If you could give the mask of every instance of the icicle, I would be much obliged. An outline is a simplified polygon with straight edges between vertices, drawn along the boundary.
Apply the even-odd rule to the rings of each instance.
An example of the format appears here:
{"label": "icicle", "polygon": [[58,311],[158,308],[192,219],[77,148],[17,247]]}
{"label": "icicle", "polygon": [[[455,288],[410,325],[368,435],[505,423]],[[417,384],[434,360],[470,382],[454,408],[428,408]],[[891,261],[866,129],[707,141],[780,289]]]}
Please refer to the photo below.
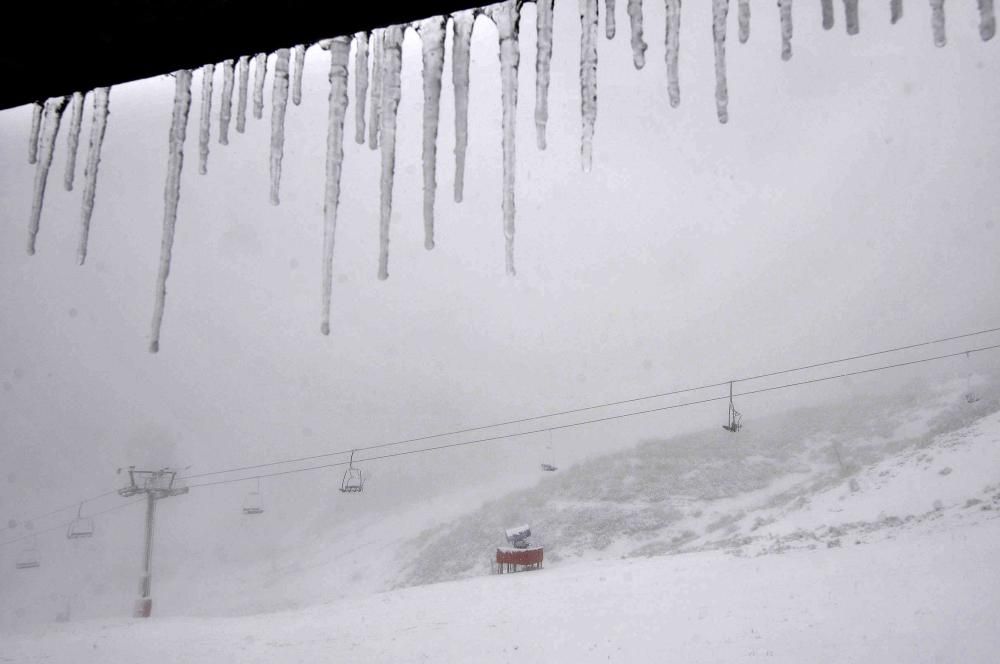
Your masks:
{"label": "icicle", "polygon": [[330,47],[331,55],[329,107],[324,208],[324,231],[322,288],[323,292],[321,333],[329,336],[330,328],[329,322],[332,293],[332,268],[343,156],[344,123],[348,101],[348,65],[351,39],[347,37],[338,37],[333,39]]}
{"label": "icicle", "polygon": [[792,49],[791,45],[792,33],[792,0],[778,0],[781,25],[782,48],[781,55],[782,59],[786,61],[792,57]]}
{"label": "icicle", "polygon": [[738,11],[739,37],[740,43],[745,43],[748,41],[750,32],[750,7],[749,0],[739,0]]}
{"label": "icicle", "polygon": [[903,5],[902,0],[891,0],[890,5],[890,13],[891,23],[894,24],[898,22],[902,18],[903,12]]}
{"label": "icicle", "polygon": [[165,303],[167,279],[170,273],[172,249],[179,201],[183,155],[183,147],[191,101],[191,87],[192,73],[188,70],[180,70],[175,73],[175,93],[172,119],[168,143],[169,147],[167,173],[164,198],[165,202],[160,261],[157,279],[149,352],[156,353],[159,349],[159,342]]}
{"label": "icicle", "polygon": [[930,0],[930,4],[932,9],[932,27],[935,46],[942,47],[946,45],[945,17],[944,10],[944,0]]}
{"label": "icicle", "polygon": [[994,0],[978,0],[978,6],[980,14],[980,19],[979,30],[980,36],[983,41],[988,41],[995,35],[996,27],[996,22],[994,12]]}
{"label": "icicle", "polygon": [[550,78],[550,65],[552,53],[553,13],[553,0],[536,0],[536,29],[537,33],[535,119],[538,148],[544,150],[546,146],[546,128],[548,117],[548,105],[547,101]]}
{"label": "icicle", "polygon": [[355,114],[356,128],[355,139],[356,143],[363,145],[365,141],[365,111],[368,86],[368,32],[360,32],[355,35],[354,42],[356,46],[355,73]]}
{"label": "icicle", "polygon": [[[468,112],[470,77],[469,73],[471,41],[477,10],[464,10],[453,13],[453,34],[452,79],[454,88],[455,110],[455,159],[454,198],[455,202],[461,202],[464,194],[464,177],[465,159],[468,142]],[[538,0],[539,9],[546,4],[551,7],[551,0]]]}
{"label": "icicle", "polygon": [[290,50],[286,48],[276,51],[276,61],[272,94],[272,116],[270,162],[271,185],[270,200],[273,205],[279,205],[279,189],[283,154],[284,136],[284,125],[289,89],[289,70]]}
{"label": "icicle", "polygon": [[631,45],[633,53],[633,62],[636,69],[643,69],[645,62],[645,52],[648,46],[643,39],[643,13],[642,0],[628,0],[627,11],[630,18],[631,38]]}
{"label": "icicle", "polygon": [[381,117],[383,65],[384,54],[383,53],[384,29],[375,29],[372,34],[372,48],[373,52],[372,77],[370,88],[369,129],[369,146],[372,150],[379,148],[379,135],[381,128]]}
{"label": "icicle", "polygon": [[81,230],[77,253],[79,265],[85,264],[88,247],[89,232],[95,197],[98,168],[100,161],[101,151],[107,124],[110,87],[103,87],[93,90],[94,104],[90,138],[86,167],[84,173],[84,186],[82,197]]}
{"label": "icicle", "polygon": [[422,41],[422,70],[424,102],[423,113],[423,141],[422,154],[424,207],[423,211],[425,234],[424,245],[427,250],[434,249],[434,209],[436,190],[436,145],[439,121],[439,109],[444,61],[446,19],[441,16],[420,21],[417,29]]}
{"label": "icicle", "polygon": [[199,139],[199,174],[207,174],[207,163],[209,151],[211,113],[211,107],[213,90],[214,64],[207,64],[202,67],[202,82]]}
{"label": "icicle", "polygon": [[292,98],[293,104],[297,106],[301,104],[302,96],[302,83],[305,61],[306,49],[306,45],[296,45],[294,48],[295,61],[295,69],[293,77],[292,90]]}
{"label": "icicle", "polygon": [[219,130],[219,143],[223,145],[228,145],[228,131],[231,118],[232,98],[234,86],[234,60],[228,59],[223,61],[222,65],[223,69],[223,88],[220,103]]}
{"label": "icicle", "polygon": [[256,55],[255,60],[255,80],[254,78],[253,114],[255,118],[261,119],[263,115],[264,95],[264,88],[267,65],[267,54],[261,53]]}
{"label": "icicle", "polygon": [[615,14],[614,16],[615,8],[615,0],[605,0],[606,6],[606,38],[610,40],[614,38],[616,33]]}
{"label": "icicle", "polygon": [[713,37],[715,52],[716,94],[717,114],[719,122],[725,124],[728,120],[728,96],[726,76],[725,46],[729,0],[713,0]]}
{"label": "icicle", "polygon": [[597,66],[598,62],[597,47],[598,10],[597,0],[579,0],[579,6],[581,25],[580,77],[581,93],[582,138],[581,147],[582,167],[585,172],[590,172],[592,165],[592,145],[597,113]]}
{"label": "icicle", "polygon": [[666,14],[666,35],[665,39],[666,53],[665,57],[667,69],[668,85],[671,106],[677,108],[680,103],[679,77],[678,73],[679,45],[681,10],[682,5],[681,0],[665,0]]}
{"label": "icicle", "polygon": [[236,128],[237,133],[244,133],[245,129],[246,111],[248,94],[249,72],[249,56],[241,56],[238,61],[239,65],[239,85]]}
{"label": "icicle", "polygon": [[859,33],[859,23],[858,0],[844,0],[845,12],[845,22],[848,35],[855,35]]}
{"label": "icicle", "polygon": [[37,154],[41,125],[43,109],[43,105],[36,102],[32,108],[32,121],[29,140],[28,163],[34,165],[37,161]]}
{"label": "icicle", "polygon": [[391,216],[393,182],[395,161],[396,116],[401,96],[401,79],[403,29],[399,26],[391,26],[384,29],[380,37],[383,69],[381,78],[380,111],[381,160],[380,201],[380,249],[378,278],[383,281],[388,278],[388,260],[389,228]]}
{"label": "icicle", "polygon": [[[503,160],[503,210],[504,222],[506,271],[508,275],[515,275],[514,257],[515,205],[514,189],[515,181],[515,147],[516,113],[518,86],[517,75],[519,63],[519,5],[517,0],[508,0],[490,6],[484,9],[497,26],[499,36],[502,90]],[[594,16],[592,36],[596,49],[597,16],[595,0],[591,0],[594,4]]]}
{"label": "icicle", "polygon": [[68,150],[64,180],[64,186],[67,191],[72,191],[74,182],[76,161],[83,115],[84,93],[77,92],[72,95],[72,109],[70,126],[68,136]]}
{"label": "icicle", "polygon": [[55,144],[59,129],[62,115],[68,103],[68,97],[56,97],[49,99],[45,102],[43,124],[39,144],[39,153],[36,165],[33,202],[29,224],[29,237],[27,250],[29,255],[33,255],[35,251],[36,237],[39,231],[40,219],[48,174],[52,162]]}
{"label": "icicle", "polygon": [[[826,30],[834,28],[835,20],[833,0],[821,0],[822,27]],[[893,0],[894,2],[899,0]]]}

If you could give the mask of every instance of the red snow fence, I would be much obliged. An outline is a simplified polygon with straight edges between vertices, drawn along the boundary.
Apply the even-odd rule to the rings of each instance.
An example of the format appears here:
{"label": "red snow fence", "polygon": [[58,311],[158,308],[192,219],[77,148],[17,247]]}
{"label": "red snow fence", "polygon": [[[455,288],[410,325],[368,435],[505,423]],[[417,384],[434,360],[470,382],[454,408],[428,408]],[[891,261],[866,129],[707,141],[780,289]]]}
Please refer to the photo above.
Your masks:
{"label": "red snow fence", "polygon": [[503,547],[498,547],[496,551],[496,573],[499,574],[520,571],[518,567],[528,570],[541,568],[543,561],[543,546],[525,548]]}

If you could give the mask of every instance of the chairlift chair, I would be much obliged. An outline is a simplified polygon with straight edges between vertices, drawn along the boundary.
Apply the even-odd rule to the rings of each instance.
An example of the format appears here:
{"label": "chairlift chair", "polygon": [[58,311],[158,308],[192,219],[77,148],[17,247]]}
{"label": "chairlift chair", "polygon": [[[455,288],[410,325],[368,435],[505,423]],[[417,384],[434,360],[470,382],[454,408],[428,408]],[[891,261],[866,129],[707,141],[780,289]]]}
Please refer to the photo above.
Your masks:
{"label": "chairlift chair", "polygon": [[557,470],[557,467],[553,465],[545,463],[541,463],[541,469],[542,471],[553,472]]}
{"label": "chairlift chair", "polygon": [[262,514],[264,511],[260,491],[260,479],[258,476],[256,490],[249,492],[243,501],[242,512],[246,515],[255,515]]}
{"label": "chairlift chair", "polygon": [[15,563],[15,568],[20,570],[40,567],[40,561],[36,546],[32,544],[21,551]]}
{"label": "chairlift chair", "polygon": [[723,425],[724,429],[733,433],[738,432],[742,427],[742,415],[735,409],[733,399],[733,383],[730,381],[729,388],[729,403],[728,420],[727,425]]}
{"label": "chairlift chair", "polygon": [[361,469],[353,467],[353,459],[354,451],[352,450],[348,468],[345,472],[340,489],[341,492],[348,493],[360,493],[363,489],[363,477]]}
{"label": "chairlift chair", "polygon": [[68,539],[74,539],[89,538],[93,536],[94,532],[94,523],[92,517],[82,517],[82,512],[83,502],[78,508],[77,517],[69,524],[66,535]]}

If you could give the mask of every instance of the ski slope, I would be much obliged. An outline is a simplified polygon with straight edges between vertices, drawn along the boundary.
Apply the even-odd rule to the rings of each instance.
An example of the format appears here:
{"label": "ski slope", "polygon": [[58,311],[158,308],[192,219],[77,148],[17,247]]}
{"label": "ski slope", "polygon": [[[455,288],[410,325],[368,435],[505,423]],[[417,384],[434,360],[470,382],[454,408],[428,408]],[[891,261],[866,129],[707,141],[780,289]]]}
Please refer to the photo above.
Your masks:
{"label": "ski slope", "polygon": [[[586,460],[494,500],[499,485],[470,487],[368,520],[328,529],[302,526],[295,549],[269,548],[263,560],[198,558],[184,562],[184,574],[165,574],[157,594],[157,616],[151,620],[76,617],[70,623],[22,623],[0,630],[0,662],[219,662],[319,662],[361,658],[372,662],[653,661],[715,662],[762,659],[778,662],[907,661],[995,662],[1000,651],[1000,579],[1000,409],[994,381],[976,386],[981,399],[969,404],[962,380],[916,395],[872,400],[851,409],[825,408],[757,421],[746,436],[712,432],[644,443],[614,455]],[[548,553],[543,571],[490,576],[490,555],[501,531],[516,521],[528,521]],[[0,604],[12,607],[33,591],[25,575],[11,577]]]}
{"label": "ski slope", "polygon": [[867,545],[792,551],[747,559],[714,552],[571,564],[523,574],[484,577],[404,589],[292,611],[233,618],[165,618],[146,621],[114,620],[62,625],[5,638],[0,661],[66,663],[148,661],[194,664],[224,661],[278,664],[288,662],[605,662],[672,661],[695,662],[744,661],[795,662],[994,662],[1000,647],[1000,575],[995,573],[1000,547],[1000,521],[995,520],[912,534]]}

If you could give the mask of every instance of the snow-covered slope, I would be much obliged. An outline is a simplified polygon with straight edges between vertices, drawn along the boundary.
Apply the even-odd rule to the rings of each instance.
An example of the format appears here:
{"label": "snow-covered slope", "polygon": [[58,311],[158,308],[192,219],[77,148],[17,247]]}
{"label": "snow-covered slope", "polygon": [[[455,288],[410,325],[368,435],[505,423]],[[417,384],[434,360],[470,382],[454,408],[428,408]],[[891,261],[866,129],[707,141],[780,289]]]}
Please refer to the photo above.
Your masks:
{"label": "snow-covered slope", "polygon": [[192,664],[226,661],[255,663],[367,661],[371,662],[724,662],[762,659],[769,662],[960,662],[971,664],[995,662],[1000,643],[997,617],[1000,612],[1000,575],[995,573],[1000,546],[1000,521],[993,510],[982,523],[964,522],[951,529],[923,532],[867,545],[794,551],[748,559],[710,552],[553,566],[537,572],[478,578],[405,589],[291,611],[234,618],[166,618],[144,621],[123,619],[60,625],[4,638],[0,661],[69,663],[146,661]]}
{"label": "snow-covered slope", "polygon": [[490,572],[489,554],[504,526],[530,521],[539,541],[546,544],[548,561],[645,556],[723,548],[738,553],[839,541],[842,536],[868,537],[861,533],[942,516],[941,512],[988,499],[1000,480],[1000,407],[989,389],[974,403],[967,402],[960,380],[917,398],[908,396],[842,408],[813,409],[755,422],[737,435],[720,430],[645,443],[630,451],[582,463],[527,489],[491,502],[444,528],[428,531],[403,550],[401,585],[415,585]]}
{"label": "snow-covered slope", "polygon": [[[271,541],[245,524],[216,535],[212,545],[186,559],[164,561],[157,589],[157,619],[144,623],[116,617],[45,626],[64,603],[63,596],[35,597],[30,575],[8,576],[0,603],[7,619],[0,629],[0,661],[128,661],[138,651],[156,647],[157,661],[205,662],[238,653],[240,661],[320,661],[342,652],[379,661],[556,661],[650,661],[666,650],[690,662],[764,656],[780,661],[863,661],[875,651],[880,661],[990,661],[998,640],[992,628],[1000,614],[999,576],[994,573],[1000,537],[1000,384],[983,378],[974,388],[980,399],[969,403],[965,379],[885,397],[755,420],[736,436],[721,430],[658,440],[561,469],[527,488],[504,492],[508,481],[463,486],[404,508],[332,522],[321,509],[312,519],[286,523],[282,541]],[[546,550],[545,571],[491,578],[489,561],[505,527],[527,521]],[[84,601],[122,604],[97,615],[118,616],[128,611],[131,587]],[[135,551],[116,559],[112,577],[132,586]],[[80,581],[79,589],[106,582],[94,570]],[[73,620],[95,615],[80,610]],[[274,509],[263,516],[281,520]]]}

